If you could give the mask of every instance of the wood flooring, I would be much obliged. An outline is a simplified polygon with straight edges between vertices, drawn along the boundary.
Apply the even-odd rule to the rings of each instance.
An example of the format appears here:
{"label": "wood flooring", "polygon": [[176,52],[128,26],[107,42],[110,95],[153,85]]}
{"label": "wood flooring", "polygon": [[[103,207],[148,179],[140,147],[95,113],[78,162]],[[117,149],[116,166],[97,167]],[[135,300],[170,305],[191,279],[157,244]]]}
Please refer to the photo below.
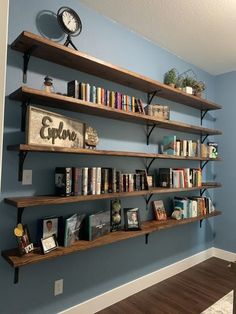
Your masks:
{"label": "wood flooring", "polygon": [[232,272],[231,268],[227,267],[230,263],[217,258],[211,258],[181,273],[159,283],[109,307],[97,313],[100,314],[121,314],[125,313],[140,314],[199,314],[233,289],[236,281],[236,273]]}

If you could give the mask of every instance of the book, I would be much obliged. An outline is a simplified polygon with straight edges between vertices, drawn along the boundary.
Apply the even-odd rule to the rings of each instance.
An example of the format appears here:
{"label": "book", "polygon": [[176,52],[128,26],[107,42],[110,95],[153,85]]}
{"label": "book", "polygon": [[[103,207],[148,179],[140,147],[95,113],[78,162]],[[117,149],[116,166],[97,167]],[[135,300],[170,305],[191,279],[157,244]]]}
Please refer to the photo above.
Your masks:
{"label": "book", "polygon": [[156,200],[158,201],[153,201],[152,204],[154,215],[156,220],[159,221],[163,221],[167,220],[167,216],[163,201],[161,200]]}
{"label": "book", "polygon": [[66,167],[57,167],[55,170],[55,194],[59,196],[71,196],[72,192],[72,168]]}
{"label": "book", "polygon": [[85,217],[85,215],[83,214],[75,214],[65,219],[64,241],[64,246],[66,247],[70,246],[75,242],[81,239],[81,225]]}
{"label": "book", "polygon": [[79,96],[79,82],[76,80],[74,80],[67,83],[67,95],[71,97],[77,98],[78,100]]}
{"label": "book", "polygon": [[110,211],[102,211],[95,214],[89,215],[85,218],[85,221],[83,226],[82,235],[83,239],[86,240],[91,241],[106,234],[110,232]]}
{"label": "book", "polygon": [[173,173],[172,168],[160,168],[159,171],[158,180],[158,184],[160,187],[171,188],[173,187],[172,178]]}
{"label": "book", "polygon": [[83,169],[82,167],[82,195],[88,195],[88,167],[84,167]]}
{"label": "book", "polygon": [[176,136],[174,135],[167,135],[163,137],[162,142],[162,153],[168,155],[176,155]]}

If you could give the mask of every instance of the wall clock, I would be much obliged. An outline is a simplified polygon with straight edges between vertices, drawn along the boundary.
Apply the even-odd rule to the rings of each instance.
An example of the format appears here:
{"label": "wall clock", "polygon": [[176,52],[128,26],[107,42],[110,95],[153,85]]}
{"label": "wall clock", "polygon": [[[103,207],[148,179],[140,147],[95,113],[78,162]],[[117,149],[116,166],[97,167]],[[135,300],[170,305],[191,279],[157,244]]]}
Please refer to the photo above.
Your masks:
{"label": "wall clock", "polygon": [[80,18],[78,15],[75,11],[68,7],[62,7],[58,10],[57,15],[57,19],[59,24],[63,31],[67,34],[67,38],[65,43],[63,44],[67,47],[70,43],[75,50],[78,50],[71,40],[71,36],[72,37],[78,36],[81,33],[82,29],[82,23]]}

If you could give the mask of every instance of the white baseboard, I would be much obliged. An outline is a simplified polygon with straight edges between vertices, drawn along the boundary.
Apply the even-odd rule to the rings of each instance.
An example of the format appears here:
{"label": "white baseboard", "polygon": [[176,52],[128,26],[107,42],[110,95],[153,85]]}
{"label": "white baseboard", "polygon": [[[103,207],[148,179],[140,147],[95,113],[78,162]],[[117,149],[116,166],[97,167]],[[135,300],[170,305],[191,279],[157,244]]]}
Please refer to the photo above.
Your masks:
{"label": "white baseboard", "polygon": [[220,254],[219,249],[211,248],[206,250],[189,257],[170,265],[156,271],[120,286],[95,297],[88,300],[84,302],[70,308],[60,313],[61,314],[92,314],[103,309],[132,295],[155,284],[175,275],[197,264],[206,260],[211,257],[215,256],[215,254]]}
{"label": "white baseboard", "polygon": [[230,262],[236,261],[236,253],[235,253],[228,251],[217,248],[212,248],[213,250],[213,256]]}

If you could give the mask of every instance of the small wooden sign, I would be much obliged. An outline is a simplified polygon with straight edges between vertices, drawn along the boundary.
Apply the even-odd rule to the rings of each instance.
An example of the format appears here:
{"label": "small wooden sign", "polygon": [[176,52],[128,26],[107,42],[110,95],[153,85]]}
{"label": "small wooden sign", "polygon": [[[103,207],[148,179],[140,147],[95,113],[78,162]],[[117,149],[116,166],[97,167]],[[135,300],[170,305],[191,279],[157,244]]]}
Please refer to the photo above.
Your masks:
{"label": "small wooden sign", "polygon": [[29,106],[27,112],[27,136],[26,140],[28,145],[42,145],[62,147],[77,148],[84,148],[84,140],[85,124],[79,121],[53,112],[47,111],[37,107]]}

